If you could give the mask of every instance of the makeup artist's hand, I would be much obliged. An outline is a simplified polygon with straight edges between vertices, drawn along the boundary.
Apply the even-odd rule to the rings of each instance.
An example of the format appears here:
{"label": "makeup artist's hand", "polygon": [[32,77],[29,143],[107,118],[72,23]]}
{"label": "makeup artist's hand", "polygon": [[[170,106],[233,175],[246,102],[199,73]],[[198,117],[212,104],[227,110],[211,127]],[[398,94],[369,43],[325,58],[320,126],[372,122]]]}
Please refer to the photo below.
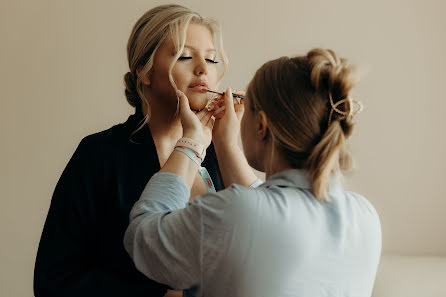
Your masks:
{"label": "makeup artist's hand", "polygon": [[180,117],[183,129],[183,137],[187,137],[199,142],[201,144],[206,148],[210,145],[212,137],[212,129],[214,122],[211,117],[213,112],[208,110],[204,108],[200,111],[195,113],[190,108],[189,101],[186,95],[182,92],[178,90],[177,95],[179,99],[180,113]]}
{"label": "makeup artist's hand", "polygon": [[[213,141],[216,145],[220,145],[220,144],[232,146],[237,144],[238,135],[240,130],[240,122],[243,116],[244,110],[244,101],[242,98],[239,105],[232,95],[232,91],[229,87],[225,92],[224,96],[218,99],[216,103],[212,103],[215,105],[216,104],[221,107],[215,110],[214,114],[215,120],[214,126],[212,132],[212,137]],[[233,93],[245,96],[245,92],[240,91],[236,91]]]}

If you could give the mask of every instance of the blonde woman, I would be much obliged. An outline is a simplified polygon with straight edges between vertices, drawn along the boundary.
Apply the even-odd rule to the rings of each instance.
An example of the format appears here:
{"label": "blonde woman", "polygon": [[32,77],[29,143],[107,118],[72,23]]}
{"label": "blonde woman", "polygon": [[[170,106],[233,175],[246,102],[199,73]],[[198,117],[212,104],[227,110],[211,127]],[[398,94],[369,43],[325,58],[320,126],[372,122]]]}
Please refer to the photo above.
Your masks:
{"label": "blonde woman", "polygon": [[[54,192],[37,253],[34,278],[34,292],[36,297],[45,296],[108,296],[163,296],[169,287],[148,279],[137,270],[123,247],[122,240],[129,221],[129,213],[151,176],[164,167],[183,131],[178,114],[178,100],[175,90],[182,90],[190,100],[190,108],[195,111],[195,116],[211,127],[213,123],[212,111],[208,112],[205,106],[209,99],[209,94],[203,91],[203,86],[215,89],[226,68],[227,60],[223,51],[219,26],[215,21],[204,19],[196,13],[184,7],[176,5],[163,5],[150,10],[137,21],[129,38],[127,50],[130,71],[125,75],[127,101],[135,108],[135,113],[124,123],[83,139],[65,169]],[[218,191],[224,188],[225,167],[220,171],[209,129],[201,140],[206,150],[203,163],[209,175],[205,179],[195,171],[188,199],[207,192],[210,180],[213,189]],[[239,183],[250,185],[256,179],[252,172],[240,175]],[[175,264],[170,269],[177,269]]]}
{"label": "blonde woman", "polygon": [[[337,178],[343,171],[351,168],[351,158],[346,143],[352,133],[354,116],[361,110],[362,105],[350,95],[356,81],[352,67],[330,50],[314,49],[304,56],[293,58],[283,57],[264,64],[256,73],[248,87],[244,103],[233,108],[231,92],[227,91],[224,98],[225,112],[217,115],[213,133],[215,143],[224,142],[227,148],[236,146],[240,127],[244,151],[250,166],[266,173],[266,182],[255,188],[234,184],[224,190],[199,196],[185,207],[198,167],[187,152],[195,152],[193,148],[173,151],[162,170],[152,177],[130,214],[130,221],[123,243],[139,270],[150,278],[178,289],[185,289],[186,296],[333,296],[371,296],[381,250],[381,232],[379,218],[373,206],[361,195],[343,190]],[[187,96],[181,92],[180,114],[185,134],[197,143],[203,143],[206,128],[189,109]]]}

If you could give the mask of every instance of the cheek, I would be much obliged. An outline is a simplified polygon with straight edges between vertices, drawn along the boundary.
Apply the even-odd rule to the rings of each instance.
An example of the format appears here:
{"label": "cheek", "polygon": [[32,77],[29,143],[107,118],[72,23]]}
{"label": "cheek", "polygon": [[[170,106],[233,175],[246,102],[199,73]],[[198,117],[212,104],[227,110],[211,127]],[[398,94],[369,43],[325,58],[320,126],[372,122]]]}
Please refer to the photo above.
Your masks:
{"label": "cheek", "polygon": [[187,86],[187,82],[185,74],[188,68],[178,62],[173,68],[171,73],[174,81],[179,89],[184,92],[186,90]]}
{"label": "cheek", "polygon": [[210,66],[208,72],[208,81],[209,87],[214,90],[217,83],[218,78],[218,74],[217,67],[215,66]]}

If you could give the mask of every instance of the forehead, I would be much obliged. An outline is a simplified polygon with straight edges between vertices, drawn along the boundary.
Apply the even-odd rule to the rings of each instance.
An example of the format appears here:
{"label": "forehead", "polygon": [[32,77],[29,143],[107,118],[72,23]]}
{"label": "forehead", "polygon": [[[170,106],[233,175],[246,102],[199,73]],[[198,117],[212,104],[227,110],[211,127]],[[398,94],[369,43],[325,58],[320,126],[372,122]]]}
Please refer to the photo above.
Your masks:
{"label": "forehead", "polygon": [[[186,35],[185,49],[195,51],[211,52],[215,52],[215,46],[213,36],[210,30],[206,26],[199,24],[189,24]],[[168,38],[160,48],[160,51],[175,51],[175,46],[172,38]]]}
{"label": "forehead", "polygon": [[190,47],[196,48],[202,50],[215,49],[214,41],[212,33],[209,28],[204,25],[200,24],[190,24],[187,31],[186,38],[186,44]]}

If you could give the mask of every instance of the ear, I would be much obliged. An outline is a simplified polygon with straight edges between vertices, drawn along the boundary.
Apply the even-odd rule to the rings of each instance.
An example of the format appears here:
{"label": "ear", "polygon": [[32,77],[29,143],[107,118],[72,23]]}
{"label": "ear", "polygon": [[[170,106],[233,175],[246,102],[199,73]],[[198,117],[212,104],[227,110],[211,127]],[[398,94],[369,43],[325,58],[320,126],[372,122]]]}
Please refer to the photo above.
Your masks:
{"label": "ear", "polygon": [[257,113],[257,117],[256,132],[257,139],[262,141],[269,136],[268,135],[268,120],[266,115],[264,111],[262,110]]}
{"label": "ear", "polygon": [[[144,85],[149,86],[151,83],[149,76],[149,74],[146,74],[141,80],[141,81]],[[136,71],[137,76],[139,76],[142,70],[142,67],[138,67]]]}

